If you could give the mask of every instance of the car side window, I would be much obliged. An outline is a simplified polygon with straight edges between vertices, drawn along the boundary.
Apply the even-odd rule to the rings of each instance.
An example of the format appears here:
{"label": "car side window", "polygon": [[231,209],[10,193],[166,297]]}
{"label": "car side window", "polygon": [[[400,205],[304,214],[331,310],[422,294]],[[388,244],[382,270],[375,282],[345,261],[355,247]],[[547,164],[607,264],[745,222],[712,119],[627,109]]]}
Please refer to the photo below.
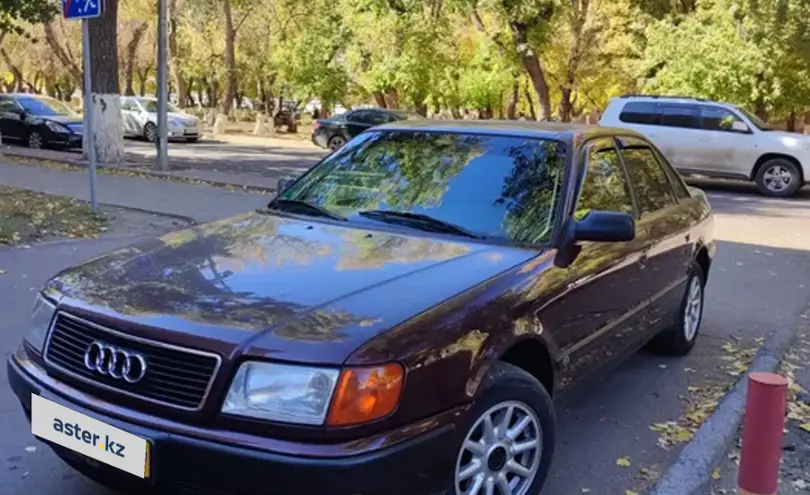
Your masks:
{"label": "car side window", "polygon": [[367,123],[374,125],[380,125],[389,122],[388,115],[381,112],[365,112],[368,116],[367,120],[366,118]]}
{"label": "car side window", "polygon": [[656,125],[658,122],[656,111],[656,104],[651,102],[628,102],[623,108],[619,117],[620,121],[627,123],[650,125]]}
{"label": "car side window", "polygon": [[0,112],[16,112],[20,110],[19,106],[12,100],[3,98],[5,99],[0,99]]}
{"label": "car side window", "polygon": [[592,210],[600,210],[615,211],[632,214],[634,209],[627,180],[619,161],[619,154],[612,139],[598,139],[587,144],[585,151],[585,175],[581,188],[577,204],[573,216],[575,220],[579,220]]}
{"label": "car side window", "polygon": [[347,121],[355,123],[368,123],[367,112],[363,111],[355,111],[349,113],[346,117]]}
{"label": "car side window", "polygon": [[723,108],[703,105],[700,108],[701,128],[705,130],[732,132],[742,132],[733,129],[734,122],[743,122],[739,117],[732,112]]}
{"label": "car side window", "polygon": [[623,147],[621,154],[627,169],[635,193],[641,219],[678,203],[679,202],[667,173],[651,148],[645,145],[632,145]]}
{"label": "car side window", "polygon": [[659,104],[658,109],[661,115],[661,126],[674,127],[696,129],[700,128],[698,120],[698,110],[695,105],[677,104]]}
{"label": "car side window", "polygon": [[128,101],[124,101],[121,106],[122,110],[131,111],[137,111],[138,109],[136,105],[133,101],[129,100]]}

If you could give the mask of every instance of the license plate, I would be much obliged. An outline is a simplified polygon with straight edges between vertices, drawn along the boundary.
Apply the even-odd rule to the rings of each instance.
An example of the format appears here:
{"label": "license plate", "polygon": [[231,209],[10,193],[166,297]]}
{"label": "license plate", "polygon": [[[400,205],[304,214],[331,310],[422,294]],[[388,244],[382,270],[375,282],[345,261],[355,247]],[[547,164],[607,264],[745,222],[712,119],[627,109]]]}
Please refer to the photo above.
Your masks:
{"label": "license plate", "polygon": [[147,478],[149,474],[149,442],[142,438],[70,409],[32,393],[32,433],[36,436],[54,443],[90,458],[143,478]]}

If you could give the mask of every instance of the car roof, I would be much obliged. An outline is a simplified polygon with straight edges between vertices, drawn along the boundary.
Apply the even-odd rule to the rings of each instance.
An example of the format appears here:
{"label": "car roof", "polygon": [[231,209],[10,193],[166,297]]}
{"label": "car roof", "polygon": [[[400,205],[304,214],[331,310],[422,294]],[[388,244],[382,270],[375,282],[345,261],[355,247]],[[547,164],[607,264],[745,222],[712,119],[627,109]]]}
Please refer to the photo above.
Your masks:
{"label": "car roof", "polygon": [[34,93],[23,93],[18,92],[14,93],[4,93],[0,94],[0,96],[15,98],[29,98],[50,99],[56,99],[47,95],[43,95]]}
{"label": "car roof", "polygon": [[628,94],[614,99],[618,101],[634,102],[657,103],[661,103],[698,104],[723,107],[733,106],[728,103],[696,97],[684,96],[652,95]]}
{"label": "car roof", "polygon": [[430,120],[425,119],[397,121],[373,128],[373,130],[393,131],[426,132],[441,132],[463,134],[482,134],[548,139],[568,142],[579,141],[596,137],[621,135],[639,137],[644,138],[641,134],[633,130],[596,125],[506,120]]}

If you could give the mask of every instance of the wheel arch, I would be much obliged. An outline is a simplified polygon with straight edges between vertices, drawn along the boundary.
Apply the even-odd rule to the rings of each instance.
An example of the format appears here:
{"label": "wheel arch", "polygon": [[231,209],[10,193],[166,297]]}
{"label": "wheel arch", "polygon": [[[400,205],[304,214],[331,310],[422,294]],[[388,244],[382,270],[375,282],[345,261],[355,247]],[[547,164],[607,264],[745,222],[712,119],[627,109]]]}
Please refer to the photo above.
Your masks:
{"label": "wheel arch", "polygon": [[749,178],[752,181],[756,179],[757,175],[763,166],[769,161],[776,159],[783,159],[795,164],[800,173],[802,182],[806,180],[801,162],[793,156],[785,153],[776,153],[770,152],[762,155],[758,158],[753,168]]}
{"label": "wheel arch", "polygon": [[552,355],[547,344],[542,339],[530,336],[517,341],[510,346],[500,355],[498,360],[509,363],[522,369],[530,374],[538,380],[544,387],[550,396],[554,397],[556,386],[556,368]]}

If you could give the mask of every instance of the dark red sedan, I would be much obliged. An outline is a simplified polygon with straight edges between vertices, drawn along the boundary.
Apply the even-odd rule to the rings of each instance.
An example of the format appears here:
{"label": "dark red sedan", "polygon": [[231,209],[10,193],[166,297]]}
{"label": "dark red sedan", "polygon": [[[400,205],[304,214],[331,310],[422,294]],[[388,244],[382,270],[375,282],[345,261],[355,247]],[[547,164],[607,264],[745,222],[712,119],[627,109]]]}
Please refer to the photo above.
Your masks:
{"label": "dark red sedan", "polygon": [[8,378],[36,434],[74,468],[108,486],[181,493],[348,495],[371,494],[536,495],[546,479],[556,443],[554,399],[648,343],[667,354],[686,355],[697,341],[702,316],[703,292],[715,252],[712,212],[702,191],[688,188],[654,146],[636,132],[606,128],[488,122],[415,122],[407,120],[364,132],[281,191],[265,208],[121,249],[56,275],[37,297],[24,342],[8,360]]}

